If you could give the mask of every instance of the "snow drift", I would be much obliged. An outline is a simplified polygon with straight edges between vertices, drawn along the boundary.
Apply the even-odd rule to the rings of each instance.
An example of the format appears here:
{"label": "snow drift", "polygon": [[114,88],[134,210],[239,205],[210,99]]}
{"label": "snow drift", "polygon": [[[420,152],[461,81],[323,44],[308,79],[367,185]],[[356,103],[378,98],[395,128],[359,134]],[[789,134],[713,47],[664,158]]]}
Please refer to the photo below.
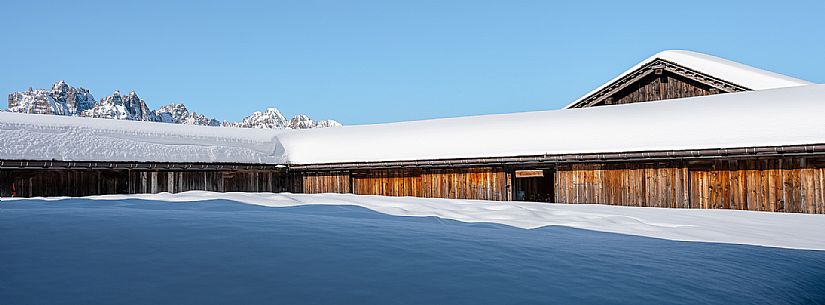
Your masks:
{"label": "snow drift", "polygon": [[[0,203],[0,303],[17,305],[134,304],[218,305],[233,304],[531,304],[814,304],[825,296],[825,252],[715,243],[683,242],[555,226],[527,230],[489,223],[471,224],[431,217],[395,217],[355,206],[309,205],[281,208],[268,208],[219,199],[193,202],[169,202],[149,199],[99,200],[87,198],[68,198],[60,201],[26,200]],[[294,199],[319,202],[321,197],[313,196]]]}
{"label": "snow drift", "polygon": [[825,250],[825,235],[821,234],[821,229],[825,224],[825,215],[779,213],[727,210],[649,208],[596,205],[556,204],[528,202],[514,202],[375,196],[344,194],[236,193],[221,193],[197,191],[174,194],[107,195],[84,197],[95,200],[112,200],[139,199],[170,202],[192,202],[216,199],[225,199],[243,203],[274,207],[284,207],[304,205],[353,205],[395,216],[433,216],[446,219],[475,223],[480,222],[495,223],[528,229],[550,226],[563,226],[605,232],[644,236],[672,240],[756,245],[787,248]]}

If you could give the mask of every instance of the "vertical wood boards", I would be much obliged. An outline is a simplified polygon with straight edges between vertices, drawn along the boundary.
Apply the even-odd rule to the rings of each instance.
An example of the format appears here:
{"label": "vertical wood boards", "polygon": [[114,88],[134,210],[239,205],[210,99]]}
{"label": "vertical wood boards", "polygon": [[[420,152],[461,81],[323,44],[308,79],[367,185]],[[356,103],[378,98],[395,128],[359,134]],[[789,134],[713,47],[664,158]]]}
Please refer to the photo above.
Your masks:
{"label": "vertical wood boards", "polygon": [[775,159],[723,160],[684,162],[589,164],[559,165],[555,174],[555,201],[561,203],[593,203],[649,207],[724,209],[804,213],[825,213],[825,169],[807,158],[773,158]]}
{"label": "vertical wood boards", "polygon": [[278,171],[268,171],[264,170],[258,171],[251,170],[227,171],[127,171],[129,193],[146,193],[169,192],[174,193],[195,190],[200,190],[222,192],[282,192],[288,190],[287,178],[285,173]]}
{"label": "vertical wood boards", "polygon": [[345,171],[336,171],[332,172],[306,172],[299,175],[293,176],[301,180],[301,192],[313,194],[314,193],[351,193],[351,177],[349,172]]}
{"label": "vertical wood boards", "polygon": [[499,200],[507,200],[507,177],[504,169],[488,167],[480,167],[478,168],[424,169],[387,169],[365,170],[354,172],[351,176],[354,194],[369,195],[404,196],[439,198]]}
{"label": "vertical wood boards", "polygon": [[726,161],[712,161],[711,165],[690,169],[691,191],[691,201],[699,204],[693,207],[704,208],[724,208],[760,211],[805,213],[825,213],[823,209],[823,182],[825,178],[825,172],[823,168],[814,165],[804,158],[778,158],[774,159]]}
{"label": "vertical wood boards", "polygon": [[260,192],[281,192],[287,190],[287,178],[284,172],[263,170],[215,171],[177,171],[117,170],[0,170],[0,196],[11,196],[11,184],[16,188],[16,195],[23,197],[46,196],[84,196],[106,194],[150,193],[167,192],[180,192],[192,190],[201,190],[223,192],[237,191]]}
{"label": "vertical wood boards", "polygon": [[709,95],[715,94],[711,87],[669,72],[659,75],[652,74],[627,87],[613,95],[611,104],[624,104],[680,98]]}
{"label": "vertical wood boards", "polygon": [[[515,178],[514,171],[499,167],[413,168],[381,169],[350,171],[304,172],[287,172],[283,170],[186,170],[73,169],[0,170],[0,196],[10,196],[12,184],[18,196],[82,196],[104,194],[175,192],[198,190],[225,192],[239,191],[256,192],[350,193],[376,195],[495,200],[514,200],[514,190],[525,190],[535,194],[545,194],[560,203],[595,203],[647,207],[734,209],[745,210],[805,213],[825,213],[825,158],[803,157],[697,160],[685,161],[561,164],[543,174],[547,180],[540,181],[535,178]],[[546,184],[549,191],[539,190]],[[542,198],[524,198],[538,201]]]}
{"label": "vertical wood boards", "polygon": [[562,165],[557,167],[555,175],[555,202],[564,203],[594,203],[629,206],[689,208],[689,198],[685,193],[689,188],[686,171],[677,161],[673,163],[642,164],[636,163],[608,164],[584,164]]}

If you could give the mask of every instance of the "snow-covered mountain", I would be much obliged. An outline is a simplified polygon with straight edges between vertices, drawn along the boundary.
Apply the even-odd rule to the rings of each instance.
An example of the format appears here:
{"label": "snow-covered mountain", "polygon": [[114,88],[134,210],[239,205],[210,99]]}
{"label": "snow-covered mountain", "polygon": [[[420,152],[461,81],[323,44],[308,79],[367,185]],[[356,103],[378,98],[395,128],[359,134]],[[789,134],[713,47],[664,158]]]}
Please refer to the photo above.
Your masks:
{"label": "snow-covered mountain", "polygon": [[15,112],[89,117],[126,120],[151,121],[180,124],[251,128],[298,129],[334,127],[342,125],[334,120],[324,120],[316,122],[306,115],[297,115],[288,121],[277,108],[269,108],[261,112],[256,112],[239,122],[222,122],[188,110],[185,105],[176,103],[163,106],[155,110],[151,110],[145,102],[133,91],[124,96],[117,90],[111,95],[103,98],[97,103],[88,89],[69,86],[66,82],[61,80],[55,83],[51,90],[30,88],[26,91],[10,93],[8,101],[8,111]]}
{"label": "snow-covered mountain", "polygon": [[157,121],[162,122],[180,124],[198,125],[207,126],[221,126],[221,122],[215,119],[209,118],[202,114],[198,114],[194,112],[189,112],[185,105],[181,104],[171,104],[162,106],[156,110],[152,111]]}
{"label": "snow-covered mountain", "polygon": [[342,125],[336,121],[332,120],[325,120],[316,122],[306,115],[300,114],[295,116],[289,120],[286,120],[285,116],[276,108],[269,107],[264,111],[258,111],[245,118],[240,123],[230,122],[226,122],[222,125],[231,127],[254,128],[296,129],[324,128],[329,127],[337,127]]}
{"label": "snow-covered mountain", "polygon": [[339,127],[343,126],[342,124],[334,120],[328,119],[327,120],[323,120],[319,121],[315,124],[315,128],[322,128],[335,127]]}
{"label": "snow-covered mountain", "polygon": [[113,95],[102,98],[99,103],[92,108],[81,113],[81,116],[99,118],[119,119],[124,120],[149,121],[156,121],[152,113],[144,101],[139,98],[135,91],[131,91],[127,96],[122,96],[119,90],[115,90]]}
{"label": "snow-covered mountain", "polygon": [[293,117],[290,121],[288,125],[289,128],[294,129],[302,129],[313,128],[315,127],[315,123],[312,119],[305,115],[300,114],[302,115],[297,115]]}
{"label": "snow-covered mountain", "polygon": [[8,105],[8,111],[12,112],[65,115],[75,116],[84,111],[93,107],[96,102],[88,89],[71,87],[61,80],[57,82],[53,85],[51,90],[43,89],[34,90],[30,88],[26,91],[16,92],[9,94]]}
{"label": "snow-covered mountain", "polygon": [[288,123],[280,111],[276,108],[267,108],[264,112],[257,111],[246,117],[240,123],[230,123],[227,125],[233,127],[254,128],[267,128],[282,129],[288,127]]}

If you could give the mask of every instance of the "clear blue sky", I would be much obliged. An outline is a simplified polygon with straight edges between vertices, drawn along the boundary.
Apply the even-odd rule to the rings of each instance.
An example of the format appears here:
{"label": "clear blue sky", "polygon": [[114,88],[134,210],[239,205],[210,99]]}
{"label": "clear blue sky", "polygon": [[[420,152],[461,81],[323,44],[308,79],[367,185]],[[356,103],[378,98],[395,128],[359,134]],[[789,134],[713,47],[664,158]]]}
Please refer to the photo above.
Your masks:
{"label": "clear blue sky", "polygon": [[132,1],[123,4],[106,1],[5,1],[1,3],[0,92],[8,93],[32,87],[45,89],[58,79],[91,89],[98,99],[116,90],[135,90],[153,108],[171,102],[183,102],[192,109],[220,119],[237,120],[254,111],[273,105],[288,115],[305,113],[317,119],[334,118],[346,124],[357,124],[559,108],[645,58],[663,49],[686,49],[703,52],[815,82],[825,82],[825,1],[480,1],[244,1],[202,2]]}

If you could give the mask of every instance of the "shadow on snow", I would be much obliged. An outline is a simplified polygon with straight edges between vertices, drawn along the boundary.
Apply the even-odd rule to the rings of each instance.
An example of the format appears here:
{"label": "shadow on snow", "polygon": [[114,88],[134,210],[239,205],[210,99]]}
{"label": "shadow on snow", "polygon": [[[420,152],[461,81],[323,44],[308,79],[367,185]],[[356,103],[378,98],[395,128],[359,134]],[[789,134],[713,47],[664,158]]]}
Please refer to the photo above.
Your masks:
{"label": "shadow on snow", "polygon": [[396,217],[353,206],[328,206],[312,205],[283,208],[262,207],[225,200],[190,202],[67,199],[55,201],[30,200],[0,203],[0,304],[138,304],[161,303],[187,304],[268,303],[295,304],[428,304],[635,303],[684,304],[709,303],[825,303],[825,252],[712,243],[682,242],[554,226],[528,230],[490,223],[465,223],[433,217]]}

